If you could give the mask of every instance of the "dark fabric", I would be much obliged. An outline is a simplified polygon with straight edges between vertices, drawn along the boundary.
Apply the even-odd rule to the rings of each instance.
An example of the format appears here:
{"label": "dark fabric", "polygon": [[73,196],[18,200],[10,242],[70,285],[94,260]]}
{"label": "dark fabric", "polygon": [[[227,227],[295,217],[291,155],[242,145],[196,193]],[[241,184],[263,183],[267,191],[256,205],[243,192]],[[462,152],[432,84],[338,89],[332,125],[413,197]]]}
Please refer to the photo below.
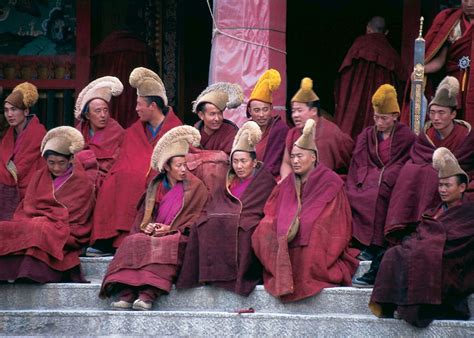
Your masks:
{"label": "dark fabric", "polygon": [[425,214],[414,235],[386,252],[381,264],[371,298],[371,303],[377,303],[386,315],[390,315],[390,309],[397,309],[401,318],[413,325],[425,327],[434,319],[469,319],[469,308],[461,306],[474,289],[474,203],[464,203],[449,209],[436,218],[437,208]]}
{"label": "dark fabric", "polygon": [[402,167],[409,158],[409,152],[415,140],[415,134],[405,124],[397,123],[391,136],[388,160],[384,165],[380,155],[380,144],[375,127],[368,127],[358,136],[346,182],[346,190],[352,211],[352,221],[353,237],[366,246],[373,245],[384,246],[384,229],[389,203],[393,188]]}
{"label": "dark fabric", "polygon": [[261,265],[254,255],[251,245],[251,237],[263,215],[263,208],[267,199],[276,183],[272,175],[261,166],[240,199],[232,195],[224,184],[216,191],[206,207],[206,213],[192,228],[181,271],[177,283],[177,288],[187,288],[206,283],[229,290],[247,297],[253,290],[262,277],[262,269]]}
{"label": "dark fabric", "polygon": [[200,131],[201,137],[201,146],[206,150],[220,150],[224,152],[229,155],[232,149],[232,145],[236,134],[237,134],[238,128],[234,123],[228,120],[224,119],[222,124],[220,128],[211,135],[207,135],[204,130],[204,125],[203,121],[200,121],[195,124],[195,127]]}
{"label": "dark fabric", "polygon": [[286,123],[279,116],[274,117],[269,130],[266,131],[266,135],[262,135],[262,139],[256,147],[257,156],[257,160],[262,161],[265,169],[271,173],[274,177],[278,177],[280,173],[280,169],[283,158],[286,138],[289,128]]}
{"label": "dark fabric", "polygon": [[335,87],[335,99],[336,103],[335,118],[335,123],[340,127],[342,131],[350,135],[355,139],[360,132],[366,127],[374,124],[373,117],[373,110],[371,100],[373,95],[382,84],[392,84],[400,95],[403,89],[403,83],[407,76],[406,71],[397,52],[393,48],[383,33],[371,33],[358,37],[349,50],[339,70],[339,75]]}

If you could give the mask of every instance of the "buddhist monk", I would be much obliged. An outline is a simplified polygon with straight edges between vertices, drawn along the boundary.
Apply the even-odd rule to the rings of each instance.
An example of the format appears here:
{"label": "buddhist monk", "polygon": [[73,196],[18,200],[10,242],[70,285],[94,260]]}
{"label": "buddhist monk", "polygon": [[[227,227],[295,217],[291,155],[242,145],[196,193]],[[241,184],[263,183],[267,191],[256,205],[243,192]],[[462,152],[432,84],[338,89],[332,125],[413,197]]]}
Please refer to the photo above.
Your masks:
{"label": "buddhist monk", "polygon": [[32,281],[41,283],[75,281],[73,282],[84,282],[80,267],[79,255],[89,240],[90,230],[90,218],[94,203],[94,186],[81,165],[74,156],[84,147],[84,140],[80,132],[71,127],[58,127],[49,131],[40,144],[42,153],[47,165],[35,173],[30,181],[24,198],[13,216],[13,220],[0,222],[0,281]]}
{"label": "buddhist monk", "polygon": [[313,81],[309,78],[304,78],[301,83],[301,87],[291,100],[292,118],[295,125],[288,133],[286,139],[286,146],[280,172],[282,180],[292,172],[290,155],[295,141],[301,136],[302,130],[307,120],[312,119],[316,122],[315,142],[318,149],[318,161],[330,169],[342,174],[346,174],[348,169],[354,144],[350,136],[342,132],[335,124],[321,116],[320,109],[320,102],[319,98],[313,90]]}
{"label": "buddhist monk", "polygon": [[441,202],[438,206],[425,212],[413,235],[404,239],[402,243],[388,250],[383,259],[377,277],[369,306],[374,314],[380,317],[393,317],[400,318],[415,326],[426,327],[435,319],[469,320],[470,316],[467,297],[474,292],[474,216],[474,203],[467,201],[464,196],[469,180],[468,175],[462,170],[453,154],[447,148],[441,147],[433,153],[433,167],[438,173],[437,188]]}
{"label": "buddhist monk", "polygon": [[223,118],[223,113],[226,108],[237,108],[243,101],[243,93],[240,85],[224,82],[220,82],[208,86],[197,98],[193,103],[193,112],[197,114],[200,120],[194,126],[200,131],[201,137],[201,145],[204,150],[221,150],[230,155],[233,140],[239,128],[233,122]]}
{"label": "buddhist monk", "polygon": [[185,156],[189,149],[189,144],[199,145],[200,135],[195,128],[188,126],[179,126],[167,132],[156,144],[151,160],[151,166],[160,173],[149,183],[145,197],[141,200],[140,209],[130,234],[122,243],[115,255],[107,271],[101,287],[100,296],[106,298],[118,292],[119,300],[112,302],[111,308],[118,309],[150,310],[155,300],[159,295],[169,293],[180,266],[188,238],[190,227],[200,215],[208,196],[207,190],[203,183],[187,171]]}
{"label": "buddhist monk", "polygon": [[31,108],[37,101],[39,96],[36,87],[28,82],[25,82],[15,87],[11,94],[7,96],[4,102],[4,115],[9,127],[1,141],[0,148],[0,220],[10,220],[21,199],[24,198],[28,184],[36,170],[44,166],[44,161],[41,156],[40,149],[41,142],[47,131],[35,115],[31,113]]}
{"label": "buddhist monk", "polygon": [[93,151],[98,162],[100,170],[97,182],[98,189],[118,157],[120,147],[125,133],[123,129],[116,120],[110,117],[109,106],[112,96],[117,96],[121,94],[123,89],[123,85],[117,78],[110,76],[106,76],[93,81],[84,88],[79,95],[76,101],[75,112],[75,116],[78,121],[77,129],[81,131],[86,143],[85,148]]}
{"label": "buddhist monk", "polygon": [[98,194],[96,206],[93,218],[93,226],[91,242],[91,246],[99,251],[88,249],[88,256],[100,255],[104,252],[113,252],[120,244],[123,238],[127,236],[137,213],[137,204],[146,187],[147,179],[152,177],[150,170],[149,161],[154,147],[161,137],[172,128],[182,123],[173,112],[171,108],[167,106],[168,102],[164,85],[158,75],[149,69],[140,67],[133,70],[130,76],[130,85],[137,89],[137,98],[136,111],[140,119],[127,129],[120,149],[120,153],[107,178],[104,182]]}
{"label": "buddhist monk", "polygon": [[256,158],[256,146],[260,141],[262,133],[258,124],[252,121],[248,121],[241,128],[235,137],[230,158],[231,168],[228,173],[226,182],[221,185],[220,189],[214,192],[213,197],[206,206],[206,213],[193,225],[182,268],[177,283],[177,288],[184,288],[207,284],[223,288],[243,296],[248,296],[262,279],[262,268],[260,263],[254,255],[251,245],[251,237],[263,215],[263,208],[267,199],[276,183],[274,178]]}
{"label": "buddhist monk", "polygon": [[263,277],[265,289],[272,295],[285,302],[295,301],[315,295],[324,288],[350,284],[351,278],[358,266],[357,254],[358,250],[348,248],[351,238],[351,210],[343,186],[343,181],[338,175],[317,160],[318,154],[314,140],[315,120],[307,119],[302,135],[296,141],[291,151],[292,172],[274,189],[264,208],[264,217],[256,229],[252,237],[252,246],[264,269]]}
{"label": "buddhist monk", "polygon": [[257,160],[262,161],[265,168],[275,177],[279,177],[285,146],[285,141],[289,128],[279,115],[273,113],[272,95],[275,90],[277,90],[281,82],[281,77],[278,71],[274,69],[269,69],[260,77],[251,94],[247,106],[247,117],[258,124],[262,132],[262,140],[257,144],[256,149]]}

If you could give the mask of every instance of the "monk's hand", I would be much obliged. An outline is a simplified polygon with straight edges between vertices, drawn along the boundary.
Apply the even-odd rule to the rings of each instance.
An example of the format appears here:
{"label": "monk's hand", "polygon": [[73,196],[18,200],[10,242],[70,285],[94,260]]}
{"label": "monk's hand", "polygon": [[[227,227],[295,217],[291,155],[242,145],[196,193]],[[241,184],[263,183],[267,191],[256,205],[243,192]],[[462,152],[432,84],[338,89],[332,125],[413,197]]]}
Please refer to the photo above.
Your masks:
{"label": "monk's hand", "polygon": [[156,223],[148,223],[144,229],[143,230],[144,233],[148,235],[152,235],[155,229]]}
{"label": "monk's hand", "polygon": [[164,234],[170,231],[171,227],[170,225],[166,225],[161,223],[156,223],[155,229],[153,234],[155,235],[153,236],[159,236]]}

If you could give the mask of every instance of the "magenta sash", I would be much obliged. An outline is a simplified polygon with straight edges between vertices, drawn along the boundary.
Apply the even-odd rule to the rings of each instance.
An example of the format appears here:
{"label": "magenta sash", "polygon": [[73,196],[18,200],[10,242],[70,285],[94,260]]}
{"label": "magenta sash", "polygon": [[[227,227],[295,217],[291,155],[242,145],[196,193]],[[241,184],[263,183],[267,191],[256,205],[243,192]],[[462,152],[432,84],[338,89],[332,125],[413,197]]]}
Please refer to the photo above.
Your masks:
{"label": "magenta sash", "polygon": [[64,174],[61,175],[53,179],[53,183],[54,191],[57,191],[66,181],[72,174],[73,170],[73,166],[71,165]]}
{"label": "magenta sash", "polygon": [[252,182],[254,175],[252,174],[251,176],[247,178],[242,181],[236,176],[230,185],[229,189],[233,195],[239,199],[240,199],[242,195],[251,182]]}
{"label": "magenta sash", "polygon": [[184,186],[182,182],[178,182],[171,190],[167,192],[160,203],[158,213],[155,220],[158,224],[159,223],[167,225],[171,225],[171,223],[181,209],[182,207],[184,195]]}

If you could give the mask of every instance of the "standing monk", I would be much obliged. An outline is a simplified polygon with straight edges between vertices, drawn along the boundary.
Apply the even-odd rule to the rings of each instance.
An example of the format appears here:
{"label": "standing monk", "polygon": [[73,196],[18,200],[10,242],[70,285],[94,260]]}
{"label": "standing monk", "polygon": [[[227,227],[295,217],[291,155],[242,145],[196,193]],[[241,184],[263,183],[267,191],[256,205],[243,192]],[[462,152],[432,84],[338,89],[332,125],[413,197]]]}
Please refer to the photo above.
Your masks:
{"label": "standing monk", "polygon": [[413,235],[404,240],[401,244],[387,250],[378,273],[369,306],[374,314],[380,317],[398,317],[417,327],[426,327],[435,319],[454,319],[469,320],[470,314],[467,297],[474,292],[474,210],[474,204],[463,197],[469,181],[468,176],[460,167],[455,157],[447,148],[441,147],[433,153],[433,168],[438,171],[437,189],[442,203],[435,208],[425,212]]}
{"label": "standing monk", "polygon": [[[130,76],[130,85],[137,89],[137,101],[136,110],[140,119],[126,130],[118,159],[110,170],[110,174],[104,182],[98,194],[96,206],[93,218],[93,226],[91,244],[101,251],[113,252],[128,234],[135,218],[139,199],[145,189],[150,170],[149,161],[154,147],[160,138],[169,130],[176,126],[181,125],[180,121],[168,105],[166,93],[163,83],[156,73],[148,69],[140,67],[133,70]],[[89,255],[100,255],[101,253],[89,248]]]}
{"label": "standing monk", "polygon": [[340,177],[317,160],[318,152],[314,140],[315,120],[308,119],[303,130],[303,134],[297,139],[291,151],[291,161],[293,172],[284,179],[273,191],[264,208],[265,216],[256,229],[252,237],[252,245],[256,254],[264,268],[264,286],[269,293],[285,302],[296,301],[319,293],[323,288],[350,284],[351,278],[358,266],[358,261],[355,257],[358,251],[348,248],[351,237],[351,213],[349,203],[343,188],[344,183]]}
{"label": "standing monk", "polygon": [[121,94],[123,89],[123,84],[115,77],[107,76],[95,80],[82,90],[77,99],[75,109],[75,116],[78,121],[77,129],[81,131],[85,141],[85,149],[91,149],[94,153],[99,165],[99,174],[96,185],[99,189],[118,156],[120,147],[125,133],[123,129],[116,120],[110,117],[109,110],[109,106],[112,96],[117,96]]}
{"label": "standing monk", "polygon": [[260,140],[262,135],[259,125],[252,121],[248,121],[240,129],[235,138],[230,158],[231,168],[228,173],[226,182],[214,193],[212,198],[206,206],[206,213],[192,228],[182,268],[177,284],[178,288],[192,287],[201,284],[209,284],[220,287],[244,296],[248,296],[262,279],[262,268],[260,263],[254,255],[251,244],[251,237],[259,222],[263,217],[263,208],[267,199],[276,183],[273,177],[256,158],[256,145]]}
{"label": "standing monk", "polygon": [[0,220],[10,220],[19,203],[24,196],[29,182],[36,170],[44,166],[44,161],[41,157],[40,149],[41,141],[46,133],[44,126],[40,123],[37,117],[30,112],[31,107],[37,102],[38,98],[37,87],[27,82],[25,82],[15,87],[13,91],[4,101],[4,114],[9,126],[0,144]]}
{"label": "standing monk", "polygon": [[270,69],[263,74],[259,79],[252,92],[247,105],[247,116],[258,124],[262,132],[262,139],[256,146],[256,150],[257,160],[262,161],[265,168],[275,177],[279,176],[285,147],[285,141],[289,128],[279,115],[273,115],[272,96],[273,91],[277,90],[281,82],[281,78],[279,72],[274,69]]}
{"label": "standing monk", "polygon": [[190,227],[200,215],[208,196],[207,189],[201,181],[187,171],[185,156],[188,152],[190,142],[197,147],[200,137],[199,133],[195,128],[188,126],[179,126],[166,133],[156,145],[151,158],[151,167],[158,171],[158,175],[151,180],[146,191],[145,198],[141,199],[140,208],[130,234],[123,242],[117,251],[106,273],[100,292],[100,297],[107,297],[118,292],[120,299],[111,304],[112,308],[119,309],[150,310],[156,298],[162,294],[169,293],[181,265],[188,238]]}
{"label": "standing monk", "polygon": [[336,82],[335,91],[336,108],[335,113],[335,121],[342,131],[350,135],[354,140],[364,128],[373,124],[373,114],[370,95],[383,84],[391,84],[398,90],[402,90],[402,84],[407,76],[399,55],[391,45],[386,37],[387,33],[384,17],[375,16],[369,21],[366,27],[366,34],[357,38],[349,50],[339,70],[339,77]]}
{"label": "standing monk", "polygon": [[83,167],[73,156],[84,147],[84,139],[79,131],[71,127],[59,127],[49,131],[42,141],[40,154],[45,158],[47,166],[37,171],[31,179],[24,198],[13,216],[13,220],[0,222],[0,281],[32,281],[41,283],[73,281],[84,282],[80,267],[79,255],[89,240],[90,230],[90,219],[94,202],[94,187]]}
{"label": "standing monk", "polygon": [[332,122],[326,119],[320,115],[320,103],[319,98],[313,90],[313,81],[309,78],[304,78],[301,83],[301,87],[291,100],[292,117],[295,127],[290,130],[286,138],[286,146],[280,172],[282,180],[292,172],[292,168],[290,156],[295,141],[301,136],[303,128],[307,120],[311,119],[315,121],[316,125],[315,138],[315,143],[318,149],[318,161],[330,169],[340,173],[347,173],[350,161],[354,143],[350,136],[344,133]]}
{"label": "standing monk", "polygon": [[201,121],[197,122],[194,126],[200,131],[201,137],[201,145],[203,149],[210,150],[221,150],[228,154],[230,154],[234,138],[239,128],[231,121],[223,118],[223,111],[227,108],[237,108],[243,101],[243,92],[239,85],[230,83],[220,82],[208,86],[197,98],[193,103],[193,112],[198,114]]}

